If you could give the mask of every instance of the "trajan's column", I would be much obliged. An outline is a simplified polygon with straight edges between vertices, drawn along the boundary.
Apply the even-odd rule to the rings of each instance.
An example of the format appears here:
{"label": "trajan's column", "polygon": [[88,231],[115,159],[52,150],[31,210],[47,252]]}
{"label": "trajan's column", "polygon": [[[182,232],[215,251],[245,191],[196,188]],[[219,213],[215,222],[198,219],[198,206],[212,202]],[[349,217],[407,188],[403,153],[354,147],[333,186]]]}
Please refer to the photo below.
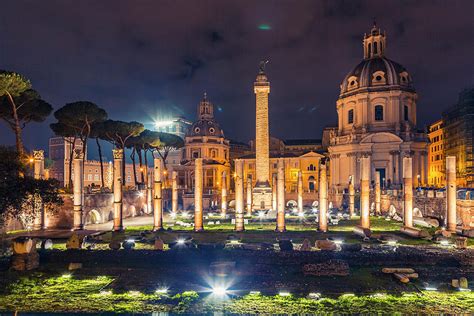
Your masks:
{"label": "trajan's column", "polygon": [[268,96],[270,92],[270,84],[265,73],[265,66],[267,62],[260,62],[259,72],[254,83],[254,92],[256,96],[256,138],[255,142],[256,156],[256,183],[253,192],[253,210],[264,210],[272,208],[272,190],[269,179],[270,175],[269,166],[269,130],[268,107]]}

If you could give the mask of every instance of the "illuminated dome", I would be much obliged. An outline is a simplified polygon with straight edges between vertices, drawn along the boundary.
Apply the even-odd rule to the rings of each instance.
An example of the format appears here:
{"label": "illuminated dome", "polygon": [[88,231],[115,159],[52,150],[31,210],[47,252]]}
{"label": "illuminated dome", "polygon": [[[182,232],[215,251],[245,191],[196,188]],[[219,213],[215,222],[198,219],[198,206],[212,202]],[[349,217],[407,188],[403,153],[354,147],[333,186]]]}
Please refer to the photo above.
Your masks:
{"label": "illuminated dome", "polygon": [[364,50],[364,60],[357,65],[352,71],[347,74],[341,84],[341,88],[340,97],[343,97],[361,92],[372,91],[401,90],[415,92],[411,76],[403,66],[385,57],[386,43],[385,34],[382,34],[378,28],[374,25],[369,35],[365,35],[363,40]]}
{"label": "illuminated dome", "polygon": [[217,122],[215,121],[213,111],[213,104],[207,99],[207,95],[205,93],[203,99],[199,104],[198,109],[198,120],[192,124],[188,131],[186,135],[190,137],[203,136],[212,137],[210,136],[219,137],[224,137],[224,133]]}

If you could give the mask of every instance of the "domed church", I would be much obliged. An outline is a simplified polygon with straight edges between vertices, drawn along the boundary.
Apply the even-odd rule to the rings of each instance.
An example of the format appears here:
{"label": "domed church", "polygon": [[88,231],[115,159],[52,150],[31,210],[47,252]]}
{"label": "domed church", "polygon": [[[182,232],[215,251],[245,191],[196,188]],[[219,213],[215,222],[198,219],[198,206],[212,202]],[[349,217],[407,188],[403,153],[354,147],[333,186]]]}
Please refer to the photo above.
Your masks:
{"label": "domed church", "polygon": [[328,149],[330,160],[330,189],[336,196],[348,187],[349,176],[353,177],[355,186],[358,187],[360,180],[360,157],[370,157],[371,167],[371,181],[375,180],[376,171],[380,171],[381,183],[384,187],[400,188],[403,181],[402,174],[402,160],[405,155],[413,158],[413,175],[414,185],[423,185],[427,183],[427,156],[428,140],[426,134],[416,129],[416,108],[417,96],[410,73],[401,65],[387,58],[386,34],[374,25],[369,34],[364,34],[363,45],[364,59],[351,71],[347,74],[340,86],[340,94],[336,104],[336,108],[338,116],[338,126],[330,132],[330,145]]}

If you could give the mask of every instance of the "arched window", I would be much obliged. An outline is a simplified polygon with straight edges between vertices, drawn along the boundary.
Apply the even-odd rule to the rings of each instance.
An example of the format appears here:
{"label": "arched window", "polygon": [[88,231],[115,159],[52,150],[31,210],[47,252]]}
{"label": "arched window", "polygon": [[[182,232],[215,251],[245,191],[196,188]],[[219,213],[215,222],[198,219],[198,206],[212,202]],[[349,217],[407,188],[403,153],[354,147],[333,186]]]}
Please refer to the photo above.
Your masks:
{"label": "arched window", "polygon": [[309,171],[314,171],[315,170],[315,166],[312,164],[310,164],[307,169]]}
{"label": "arched window", "polygon": [[376,105],[374,109],[375,117],[375,121],[383,121],[384,119],[383,110],[383,106],[381,105]]}
{"label": "arched window", "polygon": [[368,55],[370,58],[371,54],[371,43],[369,43],[368,46]]}
{"label": "arched window", "polygon": [[409,121],[409,107],[406,105],[404,105],[404,119],[405,121]]}
{"label": "arched window", "polygon": [[354,118],[354,113],[353,109],[350,109],[348,112],[348,124],[353,124]]}
{"label": "arched window", "polygon": [[377,54],[377,49],[378,45],[377,47],[377,42],[374,42],[373,51],[374,51],[374,55]]}

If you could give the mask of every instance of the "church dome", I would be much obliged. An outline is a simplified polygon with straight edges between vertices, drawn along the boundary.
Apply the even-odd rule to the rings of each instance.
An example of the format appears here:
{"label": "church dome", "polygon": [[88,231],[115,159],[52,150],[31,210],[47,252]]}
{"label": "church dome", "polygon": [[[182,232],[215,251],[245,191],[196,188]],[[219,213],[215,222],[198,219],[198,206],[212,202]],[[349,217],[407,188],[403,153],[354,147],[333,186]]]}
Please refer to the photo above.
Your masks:
{"label": "church dome", "polygon": [[363,91],[404,90],[414,92],[413,82],[411,77],[407,70],[400,64],[385,57],[386,44],[385,35],[381,33],[379,29],[374,25],[369,35],[365,35],[363,40],[364,50],[364,59],[351,71],[347,74],[341,84],[340,98]]}
{"label": "church dome", "polygon": [[188,130],[186,136],[192,137],[201,136],[205,136],[212,137],[210,136],[219,137],[224,137],[224,133],[214,118],[213,105],[207,98],[207,94],[205,93],[203,98],[200,102],[198,106],[198,119]]}
{"label": "church dome", "polygon": [[224,137],[224,133],[222,129],[220,127],[218,123],[213,120],[199,120],[195,122],[192,125],[189,129],[186,136],[194,137],[199,136],[205,136]]}

